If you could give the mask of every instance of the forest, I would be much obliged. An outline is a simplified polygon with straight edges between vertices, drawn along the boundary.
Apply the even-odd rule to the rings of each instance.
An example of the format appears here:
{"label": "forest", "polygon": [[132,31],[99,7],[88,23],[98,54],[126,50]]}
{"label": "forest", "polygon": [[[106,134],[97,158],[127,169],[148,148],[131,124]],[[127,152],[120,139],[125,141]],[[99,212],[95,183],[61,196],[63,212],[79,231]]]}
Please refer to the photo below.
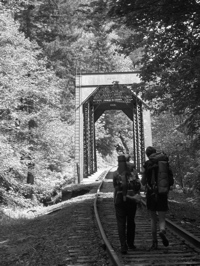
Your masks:
{"label": "forest", "polygon": [[[200,192],[200,57],[200,0],[187,0],[183,1],[173,0],[96,0],[1,0],[0,7],[0,151],[0,203],[6,206],[30,207],[39,205],[58,188],[74,182],[74,168],[75,78],[76,73],[127,71],[140,70],[141,83],[132,86],[132,90],[145,100],[151,108],[153,144],[157,149],[165,151],[169,156],[175,179],[175,186],[180,188],[184,192],[198,196]],[[96,123],[96,144],[99,166],[112,162],[116,144],[124,142],[131,150],[132,142],[132,122],[120,111],[110,111],[104,113]]]}

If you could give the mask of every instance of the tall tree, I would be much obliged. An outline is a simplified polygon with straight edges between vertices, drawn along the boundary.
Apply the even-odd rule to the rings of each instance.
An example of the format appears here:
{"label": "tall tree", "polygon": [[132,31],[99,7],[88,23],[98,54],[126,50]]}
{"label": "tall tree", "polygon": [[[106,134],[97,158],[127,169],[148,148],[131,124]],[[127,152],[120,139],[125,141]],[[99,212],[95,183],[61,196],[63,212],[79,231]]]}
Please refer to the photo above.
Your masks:
{"label": "tall tree", "polygon": [[[63,85],[52,69],[46,68],[47,62],[42,55],[42,51],[37,44],[29,41],[18,29],[19,25],[14,22],[9,12],[1,7],[1,12],[0,43],[1,47],[0,54],[0,90],[1,94],[0,99],[0,127],[1,137],[0,141],[1,157],[2,164],[0,168],[0,175],[4,176],[13,172],[20,172],[23,177],[27,172],[27,166],[30,171],[34,164],[36,172],[40,170],[40,178],[42,175],[42,171],[46,169],[52,160],[62,163],[73,157],[70,150],[72,150],[72,139],[73,133],[71,128],[68,123],[61,121],[61,103],[60,99],[62,95]],[[70,141],[63,139],[63,135],[69,136]],[[51,125],[53,134],[49,133]],[[57,133],[52,128],[57,128]],[[61,142],[58,146],[58,140]],[[8,149],[4,149],[7,145]],[[58,147],[63,146],[59,150]]]}
{"label": "tall tree", "polygon": [[152,122],[153,144],[157,149],[159,151],[165,151],[169,155],[170,163],[172,167],[176,182],[178,184],[182,187],[188,186],[194,188],[199,189],[199,177],[198,170],[200,166],[199,154],[200,142],[199,138],[195,140],[186,134],[183,129],[180,128],[180,124],[182,120],[182,116],[176,116],[168,112],[158,115],[154,115]]}
{"label": "tall tree", "polygon": [[[200,110],[199,106],[200,94],[200,74],[199,70],[200,54],[200,2],[195,0],[190,0],[182,1],[150,0],[146,1],[142,0],[111,0],[106,2],[107,13],[109,18],[115,21],[114,28],[127,26],[130,30],[130,34],[122,41],[123,51],[129,54],[137,48],[143,48],[143,55],[141,61],[141,78],[145,83],[141,87],[143,97],[149,100],[158,99],[157,106],[165,110],[169,109],[176,114],[184,114],[188,118],[187,122],[192,132],[198,131],[200,123]],[[95,4],[102,5],[102,1],[96,1]],[[148,85],[153,83],[153,86]]]}

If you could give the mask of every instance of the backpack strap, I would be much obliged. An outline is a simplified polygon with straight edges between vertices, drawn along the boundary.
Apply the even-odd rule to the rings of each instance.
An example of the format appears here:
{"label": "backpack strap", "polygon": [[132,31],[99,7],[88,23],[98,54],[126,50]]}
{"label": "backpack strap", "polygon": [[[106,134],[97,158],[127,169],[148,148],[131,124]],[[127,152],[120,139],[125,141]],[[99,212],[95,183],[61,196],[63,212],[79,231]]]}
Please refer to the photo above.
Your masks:
{"label": "backpack strap", "polygon": [[117,188],[118,193],[120,191],[121,191],[123,195],[123,201],[126,201],[126,197],[128,188],[128,181],[127,172],[125,171],[121,173],[120,174],[117,170],[116,175],[116,183],[115,181]]}

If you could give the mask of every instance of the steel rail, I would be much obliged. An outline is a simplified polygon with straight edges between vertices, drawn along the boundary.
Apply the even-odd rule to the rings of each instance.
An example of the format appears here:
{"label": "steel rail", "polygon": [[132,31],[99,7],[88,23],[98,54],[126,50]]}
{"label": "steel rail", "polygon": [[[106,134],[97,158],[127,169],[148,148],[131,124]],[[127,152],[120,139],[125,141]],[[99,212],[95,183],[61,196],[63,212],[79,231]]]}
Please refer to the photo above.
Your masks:
{"label": "steel rail", "polygon": [[[107,174],[106,174],[105,175],[102,181],[97,190],[97,191],[94,202],[94,209],[95,215],[99,230],[108,254],[114,266],[120,266],[122,265],[119,259],[119,258],[112,247],[109,241],[108,240],[102,225],[100,219],[97,208],[97,202],[99,194],[105,178]],[[110,171],[106,172],[108,173]]]}
{"label": "steel rail", "polygon": [[166,218],[165,221],[166,219],[166,226],[172,231],[176,233],[180,236],[182,237],[188,242],[197,248],[200,253],[200,238],[197,237],[191,233],[186,230],[182,228],[181,227],[170,220]]}
{"label": "steel rail", "polygon": [[[197,250],[198,248],[198,252],[200,252],[200,238],[197,237],[191,233],[181,227],[170,220],[171,219],[166,218],[165,220],[166,222],[166,226],[172,231],[177,234],[185,240],[190,244],[194,246]],[[146,202],[143,200],[141,200],[143,205],[147,206],[146,205]]]}
{"label": "steel rail", "polygon": [[[121,266],[125,262],[126,265],[135,265],[132,263],[136,263],[138,265],[139,262],[137,261],[141,251],[139,250],[135,253],[129,253],[128,256],[122,257],[117,252],[112,246],[112,238],[109,234],[108,228],[104,227],[105,231],[104,231],[103,226],[107,225],[105,220],[105,225],[102,225],[104,221],[100,222],[100,217],[105,217],[100,215],[104,208],[103,204],[97,208],[97,200],[101,195],[101,191],[107,191],[107,182],[105,182],[106,173],[103,179],[97,190],[94,204],[94,208],[96,219],[103,243],[103,246],[107,252],[110,260],[111,260],[112,265],[117,266]],[[166,219],[166,225],[172,237],[174,235],[175,239],[180,239],[178,242],[180,246],[183,242],[186,246],[186,247],[190,248],[190,254],[194,250],[199,255],[191,255],[190,261],[186,261],[188,260],[184,256],[183,260],[178,260],[176,265],[200,265],[199,261],[192,261],[199,256],[200,252],[200,239],[193,234],[184,229],[168,219]],[[172,256],[177,256],[177,251],[171,253],[171,255],[168,263],[161,261],[157,263],[155,260],[155,265],[173,265],[171,260]],[[151,261],[154,254],[149,255],[144,249],[144,265],[150,265],[145,261],[148,257]],[[142,205],[146,205],[145,199],[142,199]],[[178,259],[181,255],[184,249],[180,249],[180,253]],[[161,253],[158,253],[158,260]],[[191,261],[191,264],[188,263]],[[108,238],[111,237],[111,239]],[[105,189],[104,187],[105,184]]]}

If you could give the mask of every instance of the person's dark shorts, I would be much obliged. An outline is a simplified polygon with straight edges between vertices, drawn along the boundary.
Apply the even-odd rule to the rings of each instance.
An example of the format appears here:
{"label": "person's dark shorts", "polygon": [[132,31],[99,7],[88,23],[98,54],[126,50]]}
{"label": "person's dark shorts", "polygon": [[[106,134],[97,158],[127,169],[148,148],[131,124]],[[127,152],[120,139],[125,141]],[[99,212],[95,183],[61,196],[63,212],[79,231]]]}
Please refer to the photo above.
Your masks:
{"label": "person's dark shorts", "polygon": [[168,195],[164,195],[158,194],[157,195],[153,194],[148,194],[148,192],[146,196],[147,202],[147,209],[151,211],[167,211],[169,210],[168,205]]}

